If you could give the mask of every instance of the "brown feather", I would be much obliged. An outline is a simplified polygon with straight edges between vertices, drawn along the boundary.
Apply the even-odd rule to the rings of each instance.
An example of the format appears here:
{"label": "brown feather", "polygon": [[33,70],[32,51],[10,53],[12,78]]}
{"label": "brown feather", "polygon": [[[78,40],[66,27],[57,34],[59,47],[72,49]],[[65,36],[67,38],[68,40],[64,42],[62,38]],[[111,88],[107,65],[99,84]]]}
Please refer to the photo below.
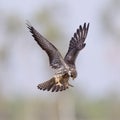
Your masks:
{"label": "brown feather", "polygon": [[35,40],[41,48],[45,51],[46,51],[46,52],[49,57],[49,61],[52,68],[56,69],[62,67],[64,63],[63,64],[64,61],[60,53],[56,47],[45,38],[32,26],[31,27],[30,23],[25,23],[27,24],[27,28],[29,29],[32,34],[32,36],[33,36]]}
{"label": "brown feather", "polygon": [[52,88],[55,83],[55,81],[54,76],[53,78],[47,81],[42,83],[37,86],[39,88],[37,89],[43,90],[47,90],[48,91]]}
{"label": "brown feather", "polygon": [[47,81],[42,83],[37,86],[38,88],[39,89],[45,91],[45,90],[50,91],[51,89],[51,92],[56,92],[65,90],[69,88],[69,86],[74,87],[68,83],[69,77],[69,75],[67,74],[65,74],[59,77],[59,81],[61,85],[58,84],[58,82],[56,82],[55,77],[54,77]]}
{"label": "brown feather", "polygon": [[83,49],[84,48],[86,44],[84,42],[87,36],[88,31],[89,27],[89,23],[88,22],[87,26],[85,22],[82,28],[81,24],[74,34],[70,41],[69,48],[67,53],[64,59],[67,64],[75,67],[75,61],[78,55],[79,51]]}

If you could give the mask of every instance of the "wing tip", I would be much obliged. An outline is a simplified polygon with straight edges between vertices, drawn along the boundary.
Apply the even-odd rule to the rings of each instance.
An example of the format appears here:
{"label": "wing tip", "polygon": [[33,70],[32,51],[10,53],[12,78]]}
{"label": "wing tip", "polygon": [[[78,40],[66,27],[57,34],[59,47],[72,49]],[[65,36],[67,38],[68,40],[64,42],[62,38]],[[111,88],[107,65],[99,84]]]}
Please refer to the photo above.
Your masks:
{"label": "wing tip", "polygon": [[86,23],[88,22],[84,22],[83,27],[81,26],[83,25],[79,25],[79,29],[77,30],[81,29],[79,30],[86,29],[88,30],[90,25],[90,22]]}
{"label": "wing tip", "polygon": [[30,22],[31,21],[26,20],[26,24],[27,28],[31,31],[33,27]]}
{"label": "wing tip", "polygon": [[90,24],[88,21],[86,28],[87,30],[88,31]]}

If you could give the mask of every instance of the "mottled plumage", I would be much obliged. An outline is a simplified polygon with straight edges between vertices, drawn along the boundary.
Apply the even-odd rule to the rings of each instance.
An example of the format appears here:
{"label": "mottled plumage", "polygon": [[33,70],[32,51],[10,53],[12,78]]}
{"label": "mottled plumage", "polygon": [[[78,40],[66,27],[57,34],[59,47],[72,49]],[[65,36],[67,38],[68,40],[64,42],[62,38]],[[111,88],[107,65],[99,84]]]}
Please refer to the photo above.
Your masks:
{"label": "mottled plumage", "polygon": [[84,23],[83,27],[80,25],[76,32],[75,32],[73,37],[71,38],[68,51],[64,58],[62,56],[56,47],[45,38],[38,32],[37,31],[34,27],[27,23],[27,26],[32,34],[35,40],[44,51],[46,51],[47,54],[49,58],[49,62],[51,67],[57,70],[57,71],[53,77],[49,80],[45,82],[38,85],[38,89],[43,90],[51,91],[54,92],[54,91],[56,92],[68,89],[70,85],[72,88],[73,86],[68,82],[70,77],[74,79],[75,77],[76,79],[77,75],[75,64],[75,61],[78,55],[79,51],[83,49],[84,48],[86,44],[84,43],[87,36],[88,31],[89,27],[89,22],[86,26],[86,23]]}

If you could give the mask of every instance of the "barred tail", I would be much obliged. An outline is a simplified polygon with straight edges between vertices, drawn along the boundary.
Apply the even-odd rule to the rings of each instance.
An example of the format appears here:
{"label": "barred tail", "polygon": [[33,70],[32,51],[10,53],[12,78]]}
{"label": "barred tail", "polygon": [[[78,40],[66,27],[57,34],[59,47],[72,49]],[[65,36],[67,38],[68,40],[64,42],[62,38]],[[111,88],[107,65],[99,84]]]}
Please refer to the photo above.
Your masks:
{"label": "barred tail", "polygon": [[49,80],[40,84],[38,84],[37,88],[38,86],[38,89],[45,91],[45,90],[50,91],[51,89],[52,92],[56,92],[65,90],[69,88],[69,86],[72,87],[74,86],[68,83],[69,82],[64,82],[64,78],[62,81],[56,82],[55,77],[54,77]]}
{"label": "barred tail", "polygon": [[55,80],[54,77],[49,80],[40,84],[38,84],[37,88],[44,91],[45,90],[50,91],[50,90],[53,86],[55,84]]}

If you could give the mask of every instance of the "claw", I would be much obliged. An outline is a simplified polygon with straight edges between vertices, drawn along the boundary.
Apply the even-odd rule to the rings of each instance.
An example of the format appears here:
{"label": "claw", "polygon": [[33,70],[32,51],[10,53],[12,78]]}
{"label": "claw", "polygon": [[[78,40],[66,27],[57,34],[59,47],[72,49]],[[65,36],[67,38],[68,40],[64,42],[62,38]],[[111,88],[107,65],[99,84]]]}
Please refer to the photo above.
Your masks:
{"label": "claw", "polygon": [[73,87],[74,87],[74,86],[68,83],[68,86]]}

